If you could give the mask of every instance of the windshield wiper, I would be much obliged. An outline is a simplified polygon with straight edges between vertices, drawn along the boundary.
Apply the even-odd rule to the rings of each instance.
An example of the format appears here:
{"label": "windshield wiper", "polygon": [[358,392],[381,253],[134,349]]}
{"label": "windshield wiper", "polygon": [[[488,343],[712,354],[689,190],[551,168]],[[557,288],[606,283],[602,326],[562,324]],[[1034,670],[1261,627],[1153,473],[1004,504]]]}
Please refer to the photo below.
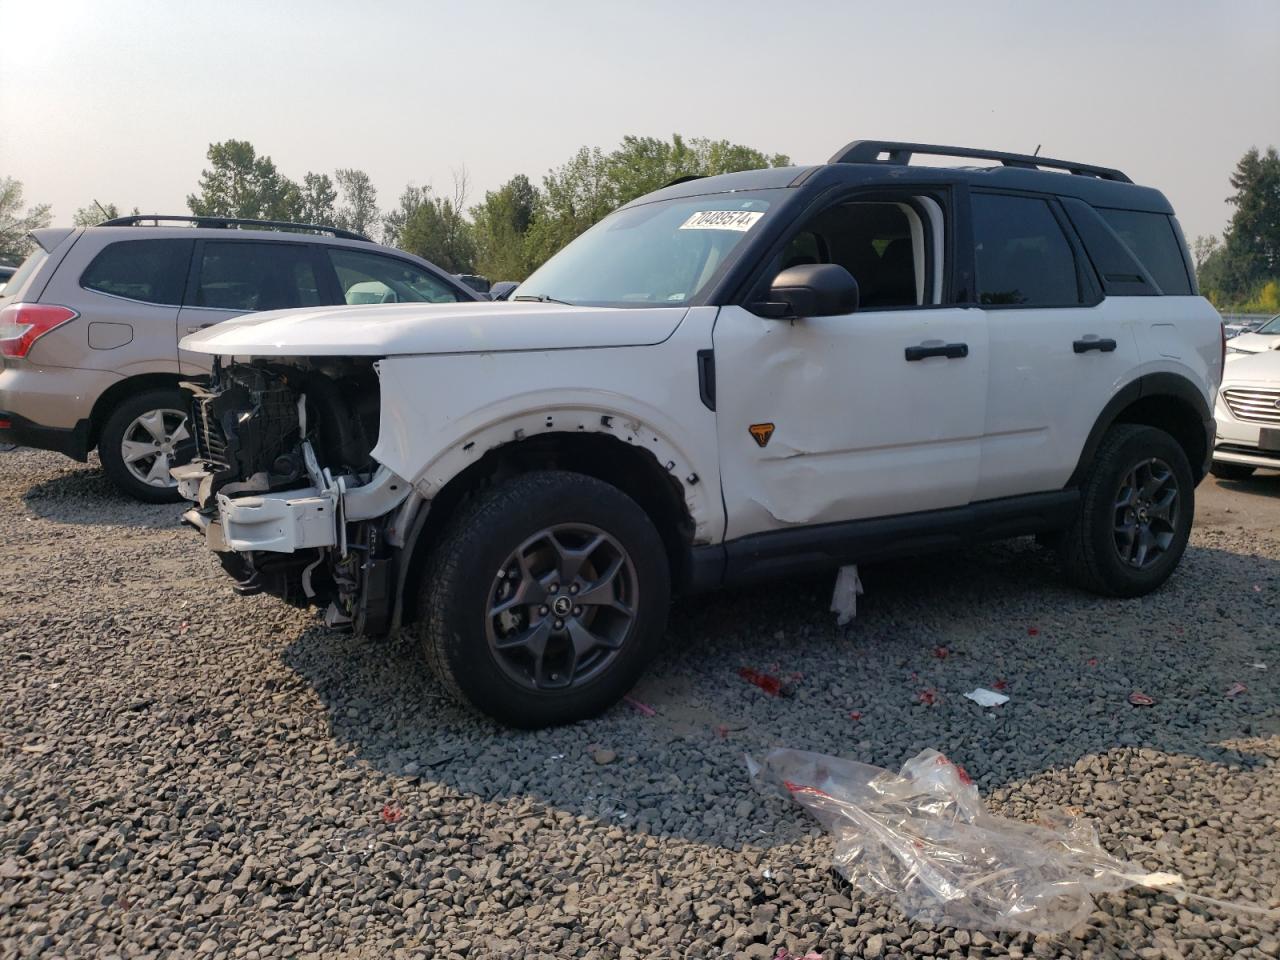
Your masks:
{"label": "windshield wiper", "polygon": [[510,299],[517,301],[524,301],[550,303],[554,303],[564,305],[576,305],[570,302],[558,299],[545,295],[519,295]]}

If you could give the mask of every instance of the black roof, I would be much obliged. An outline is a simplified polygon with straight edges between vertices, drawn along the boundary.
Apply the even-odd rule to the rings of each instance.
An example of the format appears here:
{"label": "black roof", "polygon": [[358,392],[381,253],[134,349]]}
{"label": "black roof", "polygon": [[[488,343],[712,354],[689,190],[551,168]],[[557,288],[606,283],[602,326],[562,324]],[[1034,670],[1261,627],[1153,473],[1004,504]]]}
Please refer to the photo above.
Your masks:
{"label": "black roof", "polygon": [[[1115,169],[1026,155],[897,142],[857,141],[836,154],[828,164],[760,169],[677,182],[637,200],[635,204],[675,198],[728,192],[801,187],[816,188],[903,183],[928,185],[963,182],[975,186],[1076,197],[1092,205],[1173,214],[1172,206],[1159,190],[1134,184],[1122,173]],[[961,166],[947,167],[910,165],[910,156],[917,153],[995,160],[999,166]],[[890,160],[869,160],[873,153],[889,153]]]}

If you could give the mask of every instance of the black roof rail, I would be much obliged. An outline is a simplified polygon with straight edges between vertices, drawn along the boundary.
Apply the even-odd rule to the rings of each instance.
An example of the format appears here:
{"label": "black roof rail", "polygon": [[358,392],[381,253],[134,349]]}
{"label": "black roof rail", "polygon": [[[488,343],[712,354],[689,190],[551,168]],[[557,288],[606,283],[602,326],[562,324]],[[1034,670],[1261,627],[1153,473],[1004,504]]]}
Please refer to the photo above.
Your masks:
{"label": "black roof rail", "polygon": [[[1028,169],[1045,168],[1064,170],[1072,174],[1125,183],[1133,182],[1127,175],[1116,169],[1038,156],[950,146],[904,142],[857,140],[848,144],[831,157],[828,163],[884,163],[908,165],[913,154],[921,154],[997,161],[1005,166]],[[888,160],[880,160],[880,154],[888,154]]]}
{"label": "black roof rail", "polygon": [[329,234],[336,238],[373,242],[369,237],[356,232],[332,226],[296,222],[215,216],[146,214],[117,217],[101,222],[97,226],[132,226],[147,221],[157,224],[162,221],[190,223],[199,228],[259,227],[279,230],[306,231]]}

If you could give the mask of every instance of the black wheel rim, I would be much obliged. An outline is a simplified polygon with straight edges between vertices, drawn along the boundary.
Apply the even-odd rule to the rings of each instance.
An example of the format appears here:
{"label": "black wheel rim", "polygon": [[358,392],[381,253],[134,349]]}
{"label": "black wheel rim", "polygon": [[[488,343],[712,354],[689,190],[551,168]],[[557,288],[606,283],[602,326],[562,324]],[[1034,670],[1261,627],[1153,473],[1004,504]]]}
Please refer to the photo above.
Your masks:
{"label": "black wheel rim", "polygon": [[559,524],[539,531],[513,550],[496,575],[487,597],[486,634],[490,651],[503,671],[520,686],[540,692],[557,692],[580,686],[594,679],[614,661],[630,635],[638,607],[638,582],[633,562],[619,542],[603,530],[587,524]]}
{"label": "black wheel rim", "polygon": [[1179,487],[1175,474],[1168,464],[1156,457],[1137,463],[1124,477],[1117,492],[1114,513],[1114,541],[1117,552],[1123,563],[1137,569],[1146,569],[1159,561],[1173,543],[1181,505]]}

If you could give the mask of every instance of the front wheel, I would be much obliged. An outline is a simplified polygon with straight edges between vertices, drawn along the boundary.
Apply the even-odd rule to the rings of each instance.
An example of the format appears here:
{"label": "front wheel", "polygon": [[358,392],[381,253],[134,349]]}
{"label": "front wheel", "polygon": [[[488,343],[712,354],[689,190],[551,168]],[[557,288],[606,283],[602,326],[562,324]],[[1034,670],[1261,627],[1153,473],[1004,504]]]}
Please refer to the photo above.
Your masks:
{"label": "front wheel", "polygon": [[595,716],[620,699],[635,682],[656,649],[665,628],[670,591],[668,562],[661,538],[643,509],[621,491],[593,477],[561,471],[538,471],[507,480],[464,503],[431,553],[422,583],[425,653],[434,671],[455,697],[506,724],[533,729]]}
{"label": "front wheel", "polygon": [[122,492],[138,500],[151,503],[175,502],[181,499],[176,482],[169,473],[171,468],[189,462],[194,453],[194,443],[187,426],[190,398],[181,389],[161,389],[144,391],[121,402],[103,424],[98,444],[99,455],[106,475]]}
{"label": "front wheel", "polygon": [[1138,424],[1118,424],[1106,432],[1083,487],[1081,505],[1075,522],[1064,532],[1059,550],[1067,575],[1079,586],[1103,595],[1126,597],[1143,595],[1161,586],[1177,566],[1188,543],[1194,512],[1194,482],[1187,456],[1175,439],[1160,429]]}

